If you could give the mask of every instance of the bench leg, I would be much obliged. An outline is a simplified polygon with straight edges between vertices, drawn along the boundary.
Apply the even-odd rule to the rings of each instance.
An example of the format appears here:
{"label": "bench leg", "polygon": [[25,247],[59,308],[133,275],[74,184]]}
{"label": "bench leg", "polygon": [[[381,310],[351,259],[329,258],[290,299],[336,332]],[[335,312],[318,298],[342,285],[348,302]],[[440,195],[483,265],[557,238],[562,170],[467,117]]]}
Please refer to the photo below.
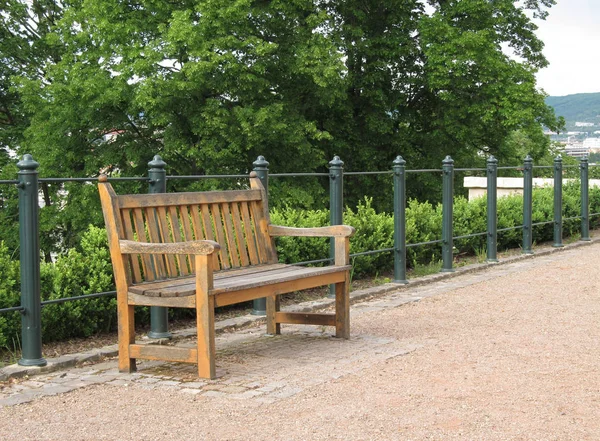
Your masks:
{"label": "bench leg", "polygon": [[130,344],[135,343],[134,318],[134,305],[127,305],[125,301],[122,305],[119,301],[118,314],[118,335],[119,357],[119,362],[118,364],[120,372],[132,372],[136,370],[136,360],[130,357]]}
{"label": "bench leg", "polygon": [[198,374],[200,378],[214,379],[216,375],[215,360],[214,303],[214,297],[204,293],[198,293],[196,302],[197,320]]}
{"label": "bench leg", "polygon": [[349,339],[350,337],[350,333],[349,288],[350,287],[349,272],[346,273],[345,281],[335,284],[336,305],[335,309],[336,337],[340,338]]}
{"label": "bench leg", "polygon": [[279,335],[281,332],[280,326],[281,327],[280,323],[277,323],[275,317],[276,313],[280,311],[280,300],[279,295],[272,296],[266,297],[266,312],[267,330],[267,334],[274,335]]}

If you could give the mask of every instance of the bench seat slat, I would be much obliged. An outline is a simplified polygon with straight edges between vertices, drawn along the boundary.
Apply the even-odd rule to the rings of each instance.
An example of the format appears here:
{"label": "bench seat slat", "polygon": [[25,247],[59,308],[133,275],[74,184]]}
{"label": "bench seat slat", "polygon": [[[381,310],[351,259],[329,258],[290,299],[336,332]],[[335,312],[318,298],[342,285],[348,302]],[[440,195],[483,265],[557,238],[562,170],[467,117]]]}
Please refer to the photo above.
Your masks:
{"label": "bench seat slat", "polygon": [[[214,287],[210,294],[217,294],[254,288],[262,286],[273,285],[294,280],[347,271],[351,266],[333,266],[314,268],[280,264],[264,265],[236,270],[223,271],[215,273],[214,282]],[[131,293],[153,297],[181,297],[195,294],[195,280],[193,276],[179,278],[133,285],[128,289]]]}

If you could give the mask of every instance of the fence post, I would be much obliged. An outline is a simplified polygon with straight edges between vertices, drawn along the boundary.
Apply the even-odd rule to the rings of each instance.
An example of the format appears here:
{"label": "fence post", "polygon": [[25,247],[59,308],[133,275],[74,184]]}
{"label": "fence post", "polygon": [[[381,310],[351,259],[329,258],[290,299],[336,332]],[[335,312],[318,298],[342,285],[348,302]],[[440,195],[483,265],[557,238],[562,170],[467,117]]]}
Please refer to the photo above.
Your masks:
{"label": "fence post", "polygon": [[[330,225],[339,225],[343,224],[343,170],[344,162],[337,156],[336,156],[329,162],[330,194]],[[330,237],[330,253],[329,258],[334,259],[335,257],[335,239]],[[329,284],[329,298],[335,298],[335,284]]]}
{"label": "fence post", "polygon": [[407,284],[406,275],[406,185],[405,166],[406,162],[401,156],[397,156],[393,163],[394,201],[394,283]]}
{"label": "fence post", "polygon": [[498,161],[494,156],[490,156],[487,161],[487,262],[498,262],[497,255],[497,173]]}
{"label": "fence post", "polygon": [[554,242],[553,247],[563,247],[562,238],[562,228],[563,224],[562,215],[562,159],[559,154],[554,160]]}
{"label": "fence post", "polygon": [[588,158],[586,157],[582,157],[580,163],[581,196],[581,241],[590,241],[589,232],[589,191]]}
{"label": "fence post", "polygon": [[42,356],[41,315],[40,274],[39,223],[38,182],[38,173],[37,169],[39,165],[28,153],[17,164],[18,169],[19,219],[20,251],[21,297],[22,314],[21,323],[21,333],[22,355],[17,363],[23,366],[44,366],[48,363]]}
{"label": "fence post", "polygon": [[[253,163],[254,168],[253,168],[265,189],[265,192],[267,196],[267,202],[268,200],[268,169],[269,163],[262,155],[257,157],[257,158]],[[266,298],[260,298],[253,300],[253,304],[252,315],[258,315],[262,316],[266,315]]]}
{"label": "fence post", "polygon": [[453,197],[454,175],[454,161],[449,155],[442,161],[443,167],[443,174],[442,225],[442,267],[441,272],[454,272],[452,267],[453,263]]}
{"label": "fence post", "polygon": [[[148,172],[149,182],[149,186],[148,193],[153,194],[162,193],[166,193],[166,164],[158,154],[148,164],[149,168]],[[172,336],[168,329],[168,309],[165,307],[150,306],[150,311],[151,329],[148,333],[148,337],[154,339],[167,338],[171,338]]]}
{"label": "fence post", "polygon": [[533,182],[532,171],[533,173],[533,161],[529,154],[527,155],[524,161],[524,166],[523,170],[524,180],[523,207],[523,254],[533,254],[532,247],[532,237],[533,233],[532,228],[532,204]]}

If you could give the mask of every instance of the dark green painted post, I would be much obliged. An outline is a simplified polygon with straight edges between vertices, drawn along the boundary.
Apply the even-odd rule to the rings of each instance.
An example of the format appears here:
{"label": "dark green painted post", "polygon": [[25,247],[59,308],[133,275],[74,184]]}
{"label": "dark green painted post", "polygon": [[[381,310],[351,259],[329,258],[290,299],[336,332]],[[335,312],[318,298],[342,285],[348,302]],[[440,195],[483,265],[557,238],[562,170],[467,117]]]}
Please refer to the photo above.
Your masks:
{"label": "dark green painted post", "polygon": [[[148,193],[153,194],[162,193],[166,193],[166,164],[158,154],[148,164],[149,168],[148,172],[149,182],[149,186]],[[150,309],[151,329],[147,336],[154,339],[171,338],[172,336],[168,329],[168,309],[165,307],[160,307],[152,306]]]}
{"label": "dark green painted post", "polygon": [[[262,155],[257,157],[256,161],[253,162],[254,170],[261,181],[265,189],[267,196],[268,201],[268,169],[269,163]],[[253,300],[253,306],[252,315],[259,315],[263,316],[266,315],[266,300],[267,299],[263,298]]]}
{"label": "dark green painted post", "polygon": [[393,162],[394,201],[394,283],[407,284],[406,275],[406,185],[405,166],[406,162],[400,155]]}
{"label": "dark green painted post", "polygon": [[24,366],[44,366],[48,363],[42,356],[41,315],[40,274],[39,225],[38,184],[38,163],[34,161],[31,155],[27,154],[16,164],[19,170],[18,175],[20,252],[21,294],[21,305],[23,309],[21,321],[22,327],[21,337],[22,357],[18,360],[18,364]]}
{"label": "dark green painted post", "polygon": [[559,154],[554,160],[554,242],[553,247],[563,247],[562,238],[562,228],[563,224],[562,215],[562,159]]}
{"label": "dark green painted post", "polygon": [[589,232],[589,192],[588,157],[583,157],[580,162],[581,191],[581,241],[590,241]]}
{"label": "dark green painted post", "polygon": [[454,161],[449,155],[442,161],[443,167],[443,175],[442,226],[442,267],[441,272],[453,272],[453,197],[454,171]]}
{"label": "dark green painted post", "polygon": [[[329,162],[330,194],[330,225],[339,225],[343,224],[343,170],[344,162],[337,156],[336,156]],[[330,258],[335,259],[335,242],[334,238],[330,238]],[[335,285],[331,284],[329,287],[329,293],[328,297],[335,298]]]}
{"label": "dark green painted post", "polygon": [[523,208],[523,254],[533,254],[532,247],[532,238],[533,234],[532,227],[532,206],[533,184],[533,160],[528,154],[524,161],[524,167],[523,171],[524,179]]}
{"label": "dark green painted post", "polygon": [[497,173],[498,161],[494,156],[490,156],[487,161],[487,262],[498,262],[497,255]]}

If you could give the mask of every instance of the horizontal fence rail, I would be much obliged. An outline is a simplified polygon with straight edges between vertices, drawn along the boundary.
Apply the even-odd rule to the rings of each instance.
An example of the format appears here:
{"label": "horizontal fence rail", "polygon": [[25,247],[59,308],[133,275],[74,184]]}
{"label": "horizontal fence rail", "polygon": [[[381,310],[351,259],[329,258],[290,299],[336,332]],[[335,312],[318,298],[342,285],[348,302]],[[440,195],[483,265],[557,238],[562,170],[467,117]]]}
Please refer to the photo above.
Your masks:
{"label": "horizontal fence rail", "polygon": [[[449,156],[444,159],[439,169],[406,169],[406,161],[399,155],[393,162],[390,170],[376,171],[344,171],[344,163],[337,155],[329,163],[329,173],[269,173],[269,162],[261,155],[253,163],[253,170],[262,182],[268,195],[269,178],[329,177],[329,208],[331,225],[343,225],[344,205],[344,176],[393,176],[393,247],[357,252],[349,255],[353,258],[391,252],[394,263],[394,283],[408,284],[406,253],[407,249],[426,246],[441,246],[442,272],[453,272],[454,241],[486,236],[487,262],[497,262],[497,234],[522,230],[523,254],[532,254],[533,226],[553,225],[553,247],[562,247],[563,222],[581,220],[581,240],[589,241],[590,218],[600,215],[589,211],[589,166],[587,158],[582,158],[579,165],[563,165],[560,156],[555,158],[552,166],[535,165],[528,155],[521,166],[498,166],[498,162],[492,155],[487,159],[486,168],[455,168],[453,159]],[[2,308],[0,314],[20,312],[22,355],[19,364],[29,366],[43,366],[47,362],[42,356],[41,307],[73,301],[116,296],[116,290],[41,301],[40,286],[39,203],[40,184],[97,183],[97,177],[83,178],[38,178],[38,163],[29,155],[24,155],[18,166],[17,180],[0,180],[0,185],[17,185],[19,196],[19,218],[21,289],[21,305]],[[440,173],[442,186],[442,233],[440,238],[416,243],[406,243],[406,177],[417,173]],[[470,172],[485,173],[487,177],[486,197],[487,231],[455,235],[453,222],[454,182],[456,172]],[[512,170],[523,174],[523,221],[521,225],[498,228],[497,200],[497,183],[499,170]],[[167,164],[158,156],[148,163],[148,177],[109,177],[110,182],[147,182],[149,194],[165,193],[168,180],[247,179],[246,174],[216,175],[166,176]],[[533,182],[533,170],[553,170],[553,219],[545,221],[532,222]],[[580,168],[581,215],[563,218],[562,193],[564,169]],[[169,338],[167,308],[151,307],[149,338]],[[329,257],[295,263],[299,265],[333,263],[335,252],[334,242],[331,238]],[[266,299],[254,300],[252,314],[265,314]],[[330,296],[335,294],[330,286]]]}

